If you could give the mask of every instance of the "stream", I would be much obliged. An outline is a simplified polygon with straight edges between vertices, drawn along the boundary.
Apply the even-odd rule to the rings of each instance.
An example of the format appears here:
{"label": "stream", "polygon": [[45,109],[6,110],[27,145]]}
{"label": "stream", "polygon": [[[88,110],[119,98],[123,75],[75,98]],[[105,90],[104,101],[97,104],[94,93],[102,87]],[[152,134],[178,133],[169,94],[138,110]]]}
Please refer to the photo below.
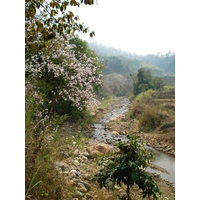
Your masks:
{"label": "stream", "polygon": [[[99,121],[99,123],[94,124],[94,131],[92,135],[93,139],[102,142],[110,144],[115,144],[119,142],[119,141],[123,141],[122,142],[126,140],[126,136],[122,135],[117,135],[113,134],[107,129],[105,124],[109,122],[112,118],[117,117],[127,112],[128,111],[128,107],[130,104],[129,100],[125,97],[123,97],[122,102],[121,100],[120,105],[113,107],[112,111],[104,115],[104,118]],[[158,170],[153,169],[149,167],[148,166],[147,171],[158,174],[162,177],[160,178],[170,181],[175,188],[175,159],[174,157],[161,152],[154,149],[154,148],[147,146],[145,146],[146,149],[150,151],[154,155],[154,159],[151,162],[165,169],[168,173],[164,173]]]}

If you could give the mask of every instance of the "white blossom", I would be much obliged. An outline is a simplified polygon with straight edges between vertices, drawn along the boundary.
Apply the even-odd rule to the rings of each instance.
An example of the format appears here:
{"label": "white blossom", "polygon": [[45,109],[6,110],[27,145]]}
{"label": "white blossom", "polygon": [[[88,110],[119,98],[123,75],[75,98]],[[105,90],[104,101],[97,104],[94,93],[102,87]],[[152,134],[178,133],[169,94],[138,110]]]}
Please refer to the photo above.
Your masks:
{"label": "white blossom", "polygon": [[[62,94],[62,99],[72,101],[73,105],[77,107],[81,111],[85,106],[91,108],[99,104],[99,103],[95,98],[93,90],[93,84],[102,85],[102,74],[98,74],[97,70],[101,66],[94,66],[98,58],[87,58],[86,54],[82,55],[80,59],[76,59],[74,49],[73,51],[74,45],[70,44],[69,45],[69,41],[64,40],[64,38],[56,36],[53,42],[54,42],[58,45],[55,45],[50,53],[48,53],[45,51],[40,51],[35,55],[31,55],[30,59],[26,59],[25,68],[26,72],[29,72],[30,78],[34,81],[38,77],[42,79],[43,78],[43,74],[47,73],[47,75],[53,74],[54,78],[60,78],[62,77],[65,82],[64,88],[56,88],[56,91],[50,91],[55,97]],[[62,58],[62,62],[58,64],[54,64],[51,60],[51,56],[53,59]]]}

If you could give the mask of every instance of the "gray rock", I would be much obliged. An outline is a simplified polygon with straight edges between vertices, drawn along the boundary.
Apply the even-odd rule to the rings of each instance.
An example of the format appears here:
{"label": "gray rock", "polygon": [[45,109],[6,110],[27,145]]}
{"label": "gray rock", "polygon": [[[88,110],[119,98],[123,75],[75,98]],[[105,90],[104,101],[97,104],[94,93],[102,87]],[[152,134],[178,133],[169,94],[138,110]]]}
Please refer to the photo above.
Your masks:
{"label": "gray rock", "polygon": [[69,176],[71,179],[74,178],[78,177],[79,175],[77,171],[75,170],[71,170],[69,174]]}
{"label": "gray rock", "polygon": [[83,187],[80,187],[78,190],[83,193],[87,193],[87,190],[83,184]]}
{"label": "gray rock", "polygon": [[75,179],[73,180],[78,186],[79,183],[83,184],[88,191],[90,190],[91,186],[90,184],[84,181]]}
{"label": "gray rock", "polygon": [[104,155],[110,152],[110,148],[108,144],[102,143],[98,143],[100,144],[95,144],[87,148],[87,150],[89,154],[89,158],[95,158],[99,156]]}
{"label": "gray rock", "polygon": [[115,131],[110,132],[114,135],[118,135],[120,134],[116,131]]}
{"label": "gray rock", "polygon": [[74,160],[74,164],[77,165],[79,165],[79,161],[78,160]]}
{"label": "gray rock", "polygon": [[79,150],[77,148],[74,152],[74,156],[78,156],[79,154]]}
{"label": "gray rock", "polygon": [[93,195],[89,193],[87,193],[86,196],[87,199],[93,199]]}
{"label": "gray rock", "polygon": [[88,159],[86,156],[82,155],[81,158],[82,161],[87,161]]}
{"label": "gray rock", "polygon": [[73,173],[78,174],[78,172],[77,171],[73,169],[73,170],[70,171],[70,173]]}
{"label": "gray rock", "polygon": [[87,152],[83,152],[79,155],[84,156],[88,158],[89,157],[89,153]]}
{"label": "gray rock", "polygon": [[85,180],[90,180],[90,175],[86,174],[84,174],[82,175]]}
{"label": "gray rock", "polygon": [[78,191],[76,191],[74,195],[75,198],[82,198],[84,195],[82,192]]}

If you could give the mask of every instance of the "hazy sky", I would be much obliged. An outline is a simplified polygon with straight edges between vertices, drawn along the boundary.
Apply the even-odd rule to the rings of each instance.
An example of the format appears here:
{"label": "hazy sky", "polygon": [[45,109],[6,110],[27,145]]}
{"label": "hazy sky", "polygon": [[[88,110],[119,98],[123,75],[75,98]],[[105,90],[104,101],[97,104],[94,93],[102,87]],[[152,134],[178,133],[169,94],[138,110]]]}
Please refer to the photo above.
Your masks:
{"label": "hazy sky", "polygon": [[[132,53],[142,54],[155,53],[159,52],[163,53],[167,53],[169,51],[175,52],[175,37],[174,33],[175,29],[175,16],[176,14],[173,0],[101,0],[97,0],[94,5],[90,6],[81,5],[81,7],[75,10],[79,16],[81,21],[88,27],[92,30],[94,30],[96,35],[92,40],[105,45],[123,49]],[[81,38],[88,40],[89,36],[81,34]]]}

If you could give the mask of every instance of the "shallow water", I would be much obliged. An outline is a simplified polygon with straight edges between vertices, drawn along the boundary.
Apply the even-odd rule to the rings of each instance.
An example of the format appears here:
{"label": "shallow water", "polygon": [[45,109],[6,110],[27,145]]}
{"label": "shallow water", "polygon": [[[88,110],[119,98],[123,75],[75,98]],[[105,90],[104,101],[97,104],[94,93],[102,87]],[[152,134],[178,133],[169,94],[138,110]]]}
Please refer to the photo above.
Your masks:
{"label": "shallow water", "polygon": [[161,152],[154,149],[155,148],[149,147],[144,147],[147,149],[154,155],[154,160],[151,162],[167,170],[169,174],[164,173],[154,169],[148,168],[148,171],[153,172],[155,172],[160,175],[162,179],[168,180],[172,182],[174,187],[175,187],[175,158],[172,156]]}
{"label": "shallow water", "polygon": [[[120,106],[115,109],[112,110],[112,112],[105,114],[104,118],[100,120],[100,122],[94,125],[95,131],[94,129],[93,135],[93,139],[103,142],[107,142],[109,144],[114,144],[119,142],[120,141],[125,141],[126,137],[123,135],[116,135],[112,134],[109,130],[105,128],[105,124],[110,121],[111,118],[120,116],[128,111],[128,107],[130,103],[128,99],[124,97],[122,101]],[[175,159],[174,157],[158,151],[151,147],[145,146],[145,148],[149,150],[154,156],[154,160],[151,162],[167,170],[169,174],[164,173],[157,170],[152,169],[148,167],[147,169],[149,172],[153,172],[158,174],[160,175],[162,179],[168,180],[172,182],[174,187],[175,187]]]}

